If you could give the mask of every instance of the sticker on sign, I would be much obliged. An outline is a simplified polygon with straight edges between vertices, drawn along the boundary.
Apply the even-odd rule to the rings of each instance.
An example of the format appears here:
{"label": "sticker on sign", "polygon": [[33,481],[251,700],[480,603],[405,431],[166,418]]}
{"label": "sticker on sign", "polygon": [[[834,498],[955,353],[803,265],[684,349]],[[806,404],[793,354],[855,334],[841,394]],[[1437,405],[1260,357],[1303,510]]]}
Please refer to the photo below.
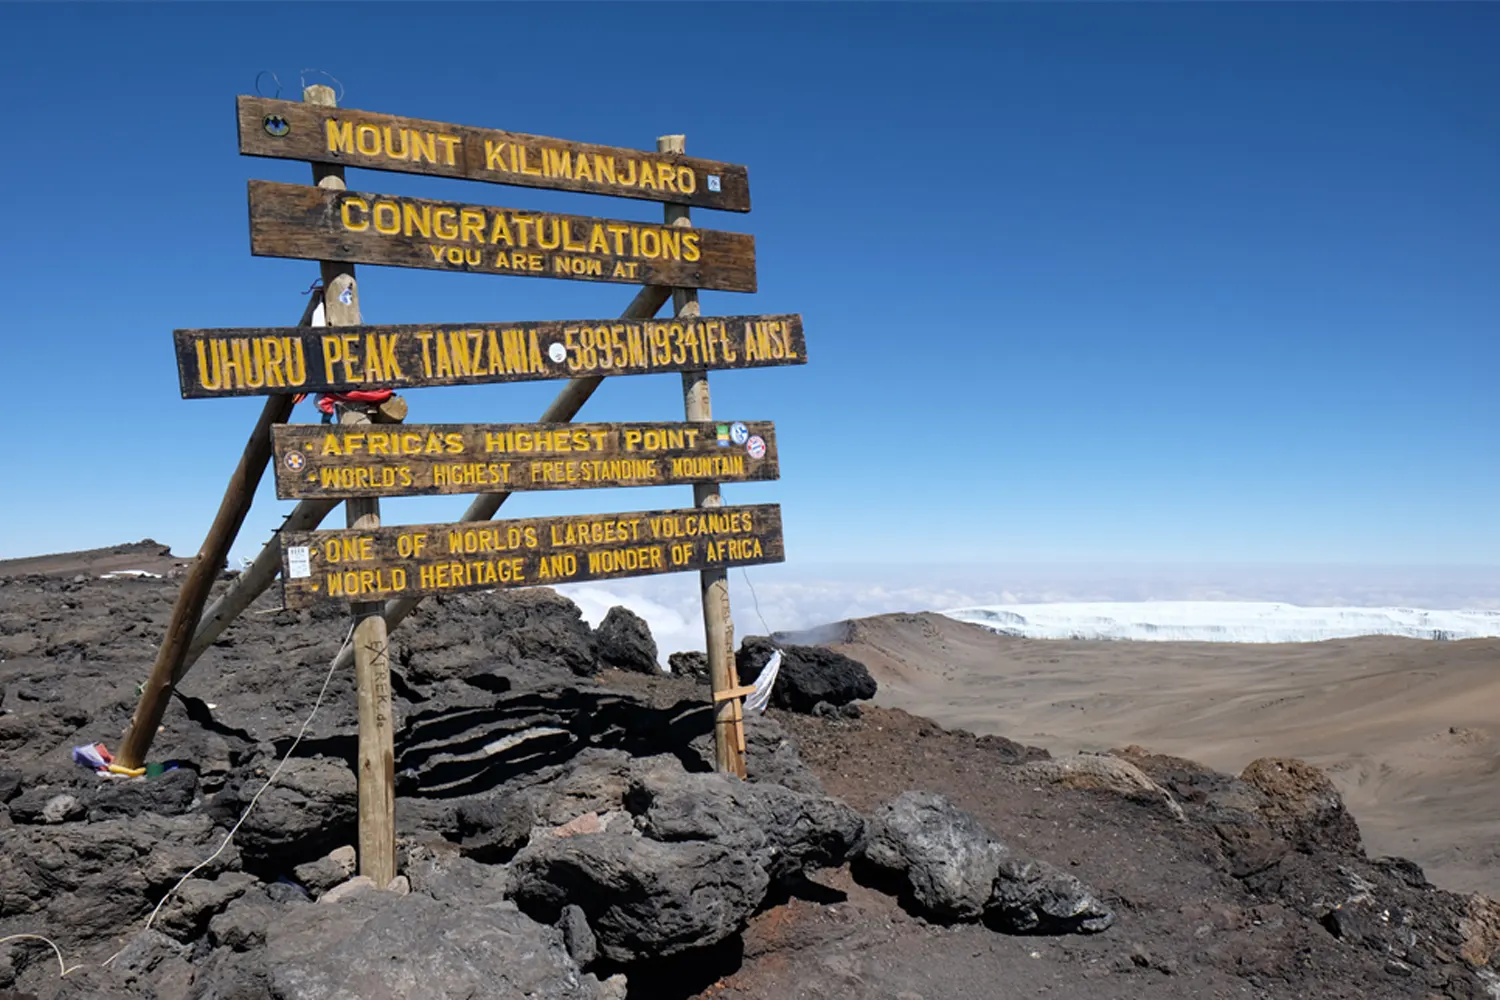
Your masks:
{"label": "sticker on sign", "polygon": [[287,548],[288,570],[288,577],[295,579],[302,579],[311,576],[310,557],[310,546],[291,546]]}

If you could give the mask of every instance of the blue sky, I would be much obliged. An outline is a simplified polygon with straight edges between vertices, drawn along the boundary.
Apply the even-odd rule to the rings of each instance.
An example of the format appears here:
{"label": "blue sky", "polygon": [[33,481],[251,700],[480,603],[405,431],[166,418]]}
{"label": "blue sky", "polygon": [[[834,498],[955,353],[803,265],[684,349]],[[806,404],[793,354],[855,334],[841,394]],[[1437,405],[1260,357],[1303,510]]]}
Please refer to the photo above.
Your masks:
{"label": "blue sky", "polygon": [[[170,346],[172,328],[293,325],[317,264],[250,257],[245,206],[247,178],[308,182],[306,165],[237,156],[232,101],[270,69],[293,99],[306,66],[334,74],[350,107],[646,149],[663,133],[686,132],[690,153],[749,165],[752,213],[696,212],[696,224],[756,235],[759,293],[703,293],[706,314],[801,312],[812,362],[805,367],[712,375],[716,414],[778,423],[783,480],[725,489],[730,502],[781,502],[791,563],[1189,563],[1499,565],[1496,372],[1500,362],[1500,6],[1425,4],[862,5],[13,5],[0,7],[0,86],[8,96],[0,356],[16,445],[0,500],[0,558],[150,537],[195,552],[261,401],[180,399]],[[629,287],[361,267],[367,323],[611,317],[631,298]],[[653,221],[655,204],[351,169],[350,188]],[[539,384],[412,391],[413,422],[533,420],[558,387]],[[601,421],[681,418],[676,375],[607,381],[583,415]],[[520,495],[503,509],[516,515],[688,505],[686,488]],[[235,554],[252,555],[288,508],[265,483]],[[388,522],[450,520],[467,499],[386,500]]]}

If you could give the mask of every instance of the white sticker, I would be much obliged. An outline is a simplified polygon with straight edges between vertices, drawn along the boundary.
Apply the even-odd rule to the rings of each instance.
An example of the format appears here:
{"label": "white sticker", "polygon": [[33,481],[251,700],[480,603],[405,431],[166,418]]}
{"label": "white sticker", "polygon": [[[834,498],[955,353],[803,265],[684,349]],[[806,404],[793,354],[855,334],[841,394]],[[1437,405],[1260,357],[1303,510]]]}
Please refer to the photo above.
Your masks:
{"label": "white sticker", "polygon": [[753,459],[761,459],[766,454],[766,449],[765,442],[759,435],[749,437],[746,447],[748,455]]}
{"label": "white sticker", "polygon": [[353,285],[346,285],[342,291],[338,294],[338,300],[346,306],[352,304],[353,298]]}
{"label": "white sticker", "polygon": [[707,176],[707,187],[710,192],[720,192],[721,189],[720,176],[711,174]]}
{"label": "white sticker", "polygon": [[735,422],[730,429],[731,440],[737,445],[745,444],[749,436],[748,428],[743,422]]}
{"label": "white sticker", "polygon": [[559,342],[553,342],[548,349],[548,357],[555,363],[562,363],[565,359],[567,354],[565,346]]}
{"label": "white sticker", "polygon": [[290,546],[287,550],[289,578],[300,579],[311,576],[310,563],[310,549],[306,546]]}

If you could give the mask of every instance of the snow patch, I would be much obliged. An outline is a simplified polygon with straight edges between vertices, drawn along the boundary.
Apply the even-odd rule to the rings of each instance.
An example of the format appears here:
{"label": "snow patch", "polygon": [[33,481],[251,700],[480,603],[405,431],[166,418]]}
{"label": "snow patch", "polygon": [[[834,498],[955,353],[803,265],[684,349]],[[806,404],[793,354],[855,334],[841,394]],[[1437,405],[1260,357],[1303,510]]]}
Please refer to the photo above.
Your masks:
{"label": "snow patch", "polygon": [[960,608],[941,612],[950,618],[980,626],[1000,634],[1024,638],[1153,641],[1265,643],[1299,643],[1378,635],[1434,640],[1456,640],[1500,636],[1500,611],[1466,610],[1432,610],[1384,607],[1305,607],[1283,603],[1194,601],[1148,602],[1018,604]]}

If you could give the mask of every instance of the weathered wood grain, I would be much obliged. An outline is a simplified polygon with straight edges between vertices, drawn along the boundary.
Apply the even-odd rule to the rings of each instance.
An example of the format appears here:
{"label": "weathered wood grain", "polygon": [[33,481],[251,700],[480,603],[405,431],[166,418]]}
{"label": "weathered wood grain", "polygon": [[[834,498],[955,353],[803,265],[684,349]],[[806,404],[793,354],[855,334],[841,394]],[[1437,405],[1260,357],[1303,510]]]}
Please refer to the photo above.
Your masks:
{"label": "weathered wood grain", "polygon": [[785,561],[780,507],[765,505],[548,517],[487,522],[383,527],[377,529],[281,533],[286,607],[301,608],[328,601],[368,601],[470,591],[547,585],[771,563]]}
{"label": "weathered wood grain", "polygon": [[323,109],[275,99],[241,96],[236,100],[240,151],[244,155],[334,163],[370,169],[450,177],[537,188],[546,188],[692,205],[746,213],[750,208],[747,170],[744,166],[660,152],[651,152],[348,109]]}
{"label": "weathered wood grain", "polygon": [[755,292],[756,286],[754,236],[713,230],[682,230],[671,226],[388,195],[342,191],[254,180],[248,183],[252,255],[257,255],[504,275]]}
{"label": "weathered wood grain", "polygon": [[183,398],[260,395],[288,392],[339,392],[375,387],[408,388],[701,370],[767,367],[806,364],[806,349],[801,316],[782,315],[516,322],[299,328],[184,329],[173,332]]}
{"label": "weathered wood grain", "polygon": [[278,498],[287,499],[382,497],[560,490],[775,480],[779,474],[774,428],[770,422],[711,422],[598,423],[561,426],[536,424],[439,424],[349,428],[317,424],[283,425],[274,430]]}

